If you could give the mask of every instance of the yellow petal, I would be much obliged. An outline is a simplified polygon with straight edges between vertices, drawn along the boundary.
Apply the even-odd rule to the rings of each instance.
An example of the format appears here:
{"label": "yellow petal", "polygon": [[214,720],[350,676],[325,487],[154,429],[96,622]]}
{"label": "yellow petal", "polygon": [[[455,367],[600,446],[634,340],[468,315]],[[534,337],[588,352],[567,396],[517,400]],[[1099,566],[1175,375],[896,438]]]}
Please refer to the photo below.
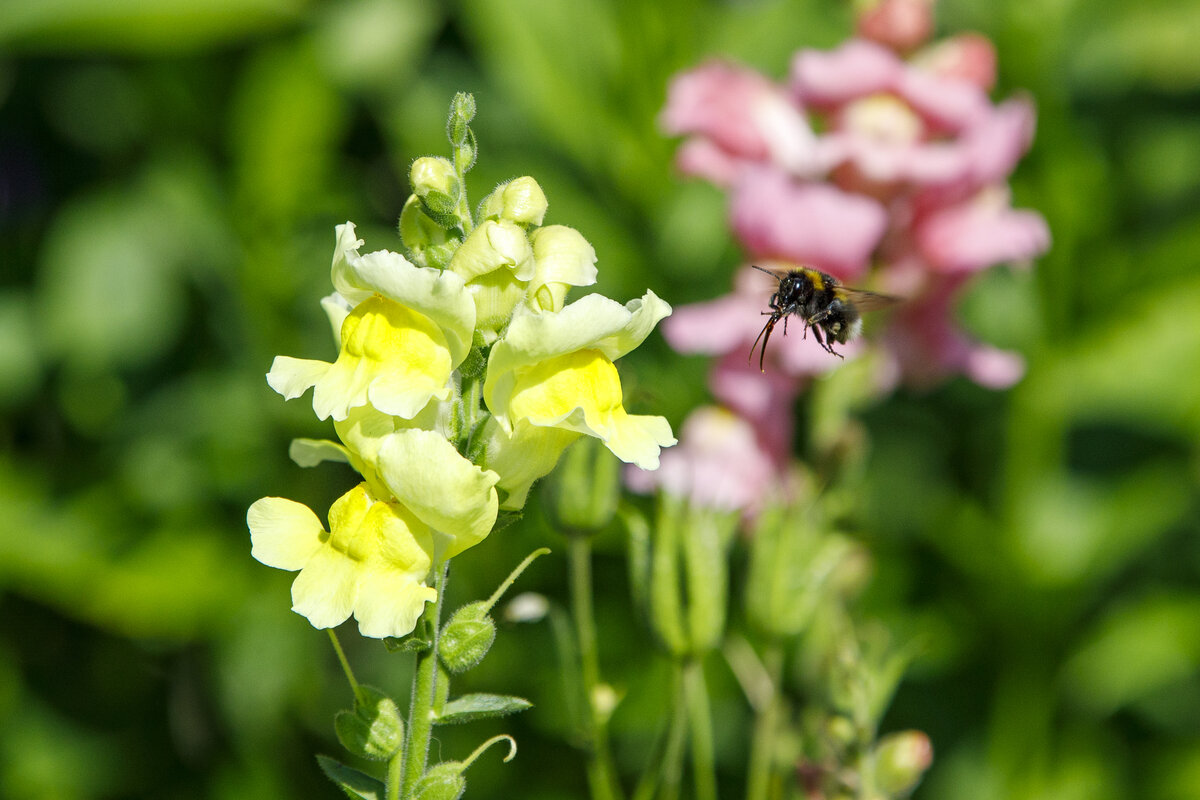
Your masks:
{"label": "yellow petal", "polygon": [[359,585],[354,611],[362,635],[376,638],[404,636],[411,632],[424,609],[425,603],[435,601],[437,595],[434,589],[421,583],[408,572],[397,570],[375,569],[366,573]]}
{"label": "yellow petal", "polygon": [[315,384],[314,409],[321,420],[331,416],[336,420],[344,420],[352,408],[370,403],[382,412],[409,418],[422,410],[432,397],[444,398],[449,393],[448,382],[451,371],[451,360],[443,333],[428,317],[377,295],[355,307],[344,323],[342,330],[342,347],[337,360]]}
{"label": "yellow petal", "polygon": [[284,498],[268,497],[256,501],[248,511],[247,520],[252,542],[252,556],[263,564],[285,570],[297,570],[302,568],[322,545],[327,535],[319,519],[307,506]]}
{"label": "yellow petal", "polygon": [[293,583],[291,592],[293,603],[292,610],[308,618],[311,624],[318,629],[333,627],[346,620],[354,607],[357,589],[358,564],[341,553],[329,547],[323,547],[312,557]]}

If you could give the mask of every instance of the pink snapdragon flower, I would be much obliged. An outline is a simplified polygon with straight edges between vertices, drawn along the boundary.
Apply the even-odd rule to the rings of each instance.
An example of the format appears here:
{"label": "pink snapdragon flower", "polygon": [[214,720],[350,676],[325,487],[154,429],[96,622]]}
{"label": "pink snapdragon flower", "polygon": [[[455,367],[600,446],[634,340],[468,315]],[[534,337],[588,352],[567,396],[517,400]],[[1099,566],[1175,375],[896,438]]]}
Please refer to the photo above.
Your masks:
{"label": "pink snapdragon flower", "polygon": [[[913,310],[892,315],[906,333],[879,338],[888,349],[913,345],[917,353],[895,354],[891,361],[910,382],[928,383],[931,377],[961,373],[993,388],[1017,380],[1022,370],[1019,357],[972,343],[953,321],[954,301],[963,284],[962,276],[1000,263],[1029,260],[1049,248],[1049,228],[1036,212],[1011,208],[1006,183],[1011,172],[1032,141],[1035,118],[1031,101],[1021,96],[993,105],[987,94],[995,78],[995,52],[988,40],[969,33],[937,42],[906,57],[901,55],[924,43],[932,4],[924,0],[881,0],[862,13],[859,36],[830,51],[803,50],[794,55],[788,80],[780,86],[751,71],[725,63],[704,65],[674,79],[662,118],[668,131],[689,136],[678,156],[682,171],[704,177],[729,190],[730,225],[752,259],[781,259],[814,266],[846,282],[901,294],[925,315],[941,315],[919,323]],[[733,324],[734,313],[767,308],[770,285],[750,295],[740,283],[732,299],[696,306],[694,323],[683,313],[665,331],[674,347],[694,353],[702,340],[741,339],[747,324]],[[754,377],[725,347],[706,350],[721,357],[713,373],[714,390],[723,400]],[[779,406],[779,392],[767,388],[769,399],[752,405],[764,409]],[[730,326],[724,335],[711,331],[717,325]],[[725,95],[740,87],[741,99]],[[751,312],[749,325],[762,328]],[[765,122],[785,119],[787,126]]]}
{"label": "pink snapdragon flower", "polygon": [[739,416],[719,407],[707,406],[694,410],[683,424],[678,445],[662,453],[658,471],[648,471],[633,467],[626,468],[625,482],[634,491],[646,493],[659,489],[675,496],[685,498],[693,505],[721,511],[740,510],[748,517],[756,515],[768,499],[779,494],[782,486],[777,467],[761,446],[754,428]]}

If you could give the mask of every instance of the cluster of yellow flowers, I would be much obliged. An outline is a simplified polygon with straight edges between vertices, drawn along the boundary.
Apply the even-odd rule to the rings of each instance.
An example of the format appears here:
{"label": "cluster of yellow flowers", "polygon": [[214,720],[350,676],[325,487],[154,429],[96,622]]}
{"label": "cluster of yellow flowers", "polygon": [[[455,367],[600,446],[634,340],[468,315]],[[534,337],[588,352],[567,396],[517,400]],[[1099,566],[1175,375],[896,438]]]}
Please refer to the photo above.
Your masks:
{"label": "cluster of yellow flowers", "polygon": [[623,305],[595,293],[566,305],[567,290],[595,282],[595,251],[578,231],[561,225],[541,226],[548,203],[538,183],[528,176],[500,185],[476,211],[441,220],[437,210],[457,205],[460,175],[447,159],[422,158],[411,168],[415,191],[401,215],[400,231],[410,258],[386,249],[362,255],[353,223],[337,226],[331,278],[336,292],[322,300],[340,347],[334,363],[277,356],[266,379],[287,400],[313,389],[313,409],[320,419],[332,418],[339,441],[295,440],[290,455],[303,467],[329,460],[348,462],[364,479],[330,507],[328,532],[308,506],[275,496],[257,500],[247,513],[254,557],[268,566],[300,571],[292,586],[293,609],[319,628],[336,626],[353,614],[366,637],[402,636],[412,631],[426,604],[437,597],[430,578],[432,568],[483,540],[493,529],[499,512],[522,509],[531,484],[551,471],[565,448],[582,435],[597,437],[619,458],[648,470],[657,468],[660,448],[676,443],[663,417],[627,414],[614,361],[638,346],[672,309],[652,292]]}

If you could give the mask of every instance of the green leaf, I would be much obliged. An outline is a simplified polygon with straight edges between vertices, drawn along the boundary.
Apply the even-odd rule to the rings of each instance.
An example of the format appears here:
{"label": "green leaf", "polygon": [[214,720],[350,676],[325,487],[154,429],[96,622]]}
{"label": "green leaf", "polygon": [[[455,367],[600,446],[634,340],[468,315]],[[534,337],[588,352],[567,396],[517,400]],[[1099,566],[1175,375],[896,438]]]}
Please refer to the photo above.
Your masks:
{"label": "green leaf", "polygon": [[323,773],[336,785],[341,789],[346,796],[355,800],[383,800],[386,792],[384,784],[378,780],[357,770],[347,767],[334,759],[323,755],[317,755],[317,761]]}
{"label": "green leaf", "polygon": [[448,703],[434,723],[443,725],[464,723],[479,719],[494,718],[514,714],[532,707],[532,703],[520,697],[479,693],[465,695]]}
{"label": "green leaf", "polygon": [[390,652],[411,652],[418,653],[428,651],[432,646],[433,635],[431,623],[423,617],[418,620],[417,626],[411,633],[403,637],[385,637],[383,641],[385,648]]}
{"label": "green leaf", "polygon": [[492,529],[491,533],[495,533],[508,527],[520,521],[523,517],[523,511],[517,511],[499,510],[497,517]]}

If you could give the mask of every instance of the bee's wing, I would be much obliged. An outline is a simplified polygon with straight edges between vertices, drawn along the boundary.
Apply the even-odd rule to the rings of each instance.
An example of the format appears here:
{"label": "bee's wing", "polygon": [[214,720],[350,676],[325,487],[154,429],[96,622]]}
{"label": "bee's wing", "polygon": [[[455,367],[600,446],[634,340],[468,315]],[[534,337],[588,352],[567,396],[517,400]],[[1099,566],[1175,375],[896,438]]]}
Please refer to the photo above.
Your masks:
{"label": "bee's wing", "polygon": [[852,304],[861,311],[870,311],[888,307],[900,302],[902,298],[895,296],[865,290],[839,286],[835,288],[835,294]]}

